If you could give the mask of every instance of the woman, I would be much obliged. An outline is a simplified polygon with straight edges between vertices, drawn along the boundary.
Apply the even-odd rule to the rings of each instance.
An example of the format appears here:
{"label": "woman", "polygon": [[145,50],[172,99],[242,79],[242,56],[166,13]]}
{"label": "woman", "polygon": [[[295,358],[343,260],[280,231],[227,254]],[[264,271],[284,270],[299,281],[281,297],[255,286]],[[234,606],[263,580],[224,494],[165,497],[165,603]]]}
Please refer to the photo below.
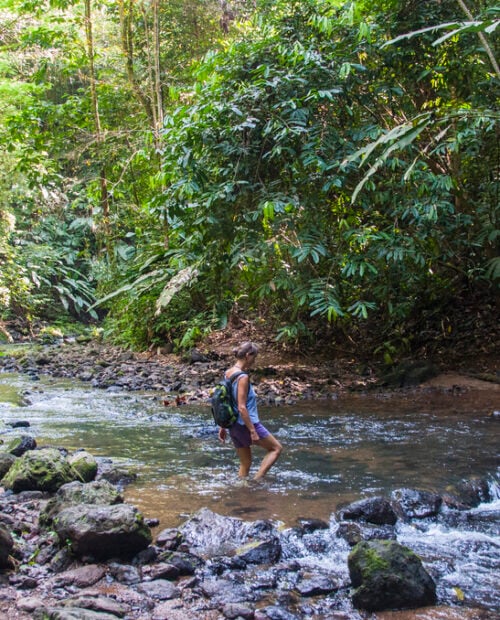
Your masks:
{"label": "woman", "polygon": [[[237,421],[228,430],[240,460],[239,477],[248,477],[252,461],[252,444],[258,445],[268,451],[254,477],[255,480],[261,479],[269,470],[279,457],[282,451],[282,446],[266,428],[260,422],[258,412],[255,392],[249,380],[247,371],[254,365],[258,350],[257,346],[250,342],[245,342],[233,351],[237,362],[225,372],[226,378],[230,378],[237,373],[243,373],[236,377],[233,383],[233,396],[237,406],[239,415]],[[227,429],[219,428],[219,439],[224,443],[227,436]]]}

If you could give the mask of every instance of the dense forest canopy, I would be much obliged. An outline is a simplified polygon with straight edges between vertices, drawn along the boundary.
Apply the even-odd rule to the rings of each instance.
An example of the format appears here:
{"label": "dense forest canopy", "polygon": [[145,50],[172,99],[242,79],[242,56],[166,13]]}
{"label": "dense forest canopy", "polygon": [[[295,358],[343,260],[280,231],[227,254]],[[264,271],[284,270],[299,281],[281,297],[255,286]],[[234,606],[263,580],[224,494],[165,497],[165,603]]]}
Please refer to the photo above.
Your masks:
{"label": "dense forest canopy", "polygon": [[449,330],[448,312],[470,297],[487,304],[496,300],[500,275],[499,241],[500,167],[498,32],[500,9],[491,2],[476,0],[342,2],[334,0],[219,2],[213,0],[40,2],[0,0],[0,261],[0,319],[26,324],[68,316],[102,324],[112,340],[135,348],[170,342],[178,349],[191,346],[205,334],[243,316],[267,325],[281,342],[304,343],[372,333],[372,347],[387,354],[408,347],[430,324]]}

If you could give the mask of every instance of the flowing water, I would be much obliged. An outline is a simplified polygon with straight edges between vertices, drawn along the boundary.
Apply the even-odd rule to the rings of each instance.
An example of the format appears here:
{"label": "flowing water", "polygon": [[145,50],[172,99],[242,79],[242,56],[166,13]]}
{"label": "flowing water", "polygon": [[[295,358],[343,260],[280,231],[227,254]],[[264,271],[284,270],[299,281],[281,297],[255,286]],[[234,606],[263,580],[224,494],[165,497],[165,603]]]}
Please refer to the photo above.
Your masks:
{"label": "flowing water", "polygon": [[[98,457],[109,457],[137,470],[138,480],[124,489],[126,500],[139,508],[147,517],[160,519],[160,528],[176,526],[201,507],[208,507],[217,513],[246,519],[271,518],[293,527],[298,518],[316,517],[330,522],[330,536],[335,529],[333,513],[340,505],[368,496],[387,494],[401,486],[441,492],[463,478],[488,477],[498,500],[465,513],[462,522],[432,522],[401,526],[397,539],[417,551],[439,578],[440,598],[451,600],[465,590],[474,603],[500,612],[500,595],[497,584],[500,565],[500,509],[498,448],[500,435],[500,421],[490,415],[495,407],[494,399],[478,399],[476,394],[423,394],[406,398],[391,396],[351,396],[328,402],[315,402],[279,408],[261,408],[261,419],[285,447],[282,457],[262,484],[242,483],[237,480],[237,461],[232,446],[219,443],[207,405],[165,406],[158,395],[93,390],[79,383],[45,378],[35,383],[25,376],[0,374],[0,415],[5,423],[26,419],[31,428],[0,427],[1,439],[20,434],[34,435],[39,445],[56,445],[71,449],[84,448]],[[261,453],[255,449],[256,468]]]}

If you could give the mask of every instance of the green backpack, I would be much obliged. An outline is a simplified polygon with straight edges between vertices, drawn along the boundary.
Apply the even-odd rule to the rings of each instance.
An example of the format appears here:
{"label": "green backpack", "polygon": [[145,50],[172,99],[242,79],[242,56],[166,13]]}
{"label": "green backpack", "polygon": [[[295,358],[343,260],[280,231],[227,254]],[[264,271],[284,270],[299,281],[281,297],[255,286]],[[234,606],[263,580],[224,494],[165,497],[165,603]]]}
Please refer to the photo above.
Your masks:
{"label": "green backpack", "polygon": [[247,373],[241,372],[236,372],[229,378],[224,377],[222,381],[217,385],[211,397],[211,410],[215,424],[223,428],[228,428],[234,424],[238,417],[237,405],[234,401],[232,389],[233,383],[238,377]]}

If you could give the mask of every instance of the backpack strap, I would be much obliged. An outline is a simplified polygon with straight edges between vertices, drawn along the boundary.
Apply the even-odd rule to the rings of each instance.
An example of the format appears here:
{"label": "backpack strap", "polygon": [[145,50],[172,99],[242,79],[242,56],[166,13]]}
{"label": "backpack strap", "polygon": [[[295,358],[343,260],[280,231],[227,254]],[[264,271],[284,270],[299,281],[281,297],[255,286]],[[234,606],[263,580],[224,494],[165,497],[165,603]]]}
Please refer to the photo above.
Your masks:
{"label": "backpack strap", "polygon": [[248,374],[242,371],[237,371],[230,376],[231,377],[225,377],[232,383],[230,384],[234,383],[235,380],[242,375],[246,375]]}

